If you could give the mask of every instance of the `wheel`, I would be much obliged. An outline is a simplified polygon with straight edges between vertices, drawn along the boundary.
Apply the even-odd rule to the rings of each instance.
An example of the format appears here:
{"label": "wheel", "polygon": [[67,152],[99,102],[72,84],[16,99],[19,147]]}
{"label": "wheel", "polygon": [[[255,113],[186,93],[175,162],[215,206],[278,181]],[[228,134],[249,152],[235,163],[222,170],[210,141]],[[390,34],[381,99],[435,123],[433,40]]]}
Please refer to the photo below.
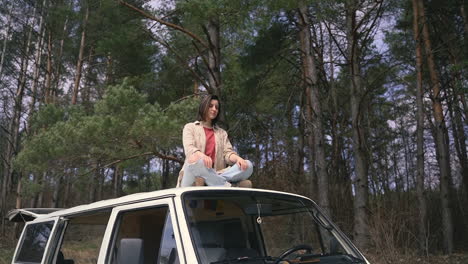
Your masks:
{"label": "wheel", "polygon": [[304,244],[300,244],[302,245],[297,245],[290,248],[283,252],[278,258],[275,262],[274,264],[278,264],[288,256],[293,253],[300,250],[307,250],[307,253],[311,253],[313,249],[312,248],[311,246]]}

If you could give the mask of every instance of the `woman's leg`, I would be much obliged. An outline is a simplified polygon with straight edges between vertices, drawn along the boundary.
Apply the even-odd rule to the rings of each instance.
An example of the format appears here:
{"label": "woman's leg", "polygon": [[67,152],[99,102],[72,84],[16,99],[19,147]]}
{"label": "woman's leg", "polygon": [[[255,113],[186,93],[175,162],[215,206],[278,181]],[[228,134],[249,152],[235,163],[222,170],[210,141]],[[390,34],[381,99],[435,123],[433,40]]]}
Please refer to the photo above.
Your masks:
{"label": "woman's leg", "polygon": [[246,170],[241,170],[239,166],[236,164],[231,167],[221,174],[219,175],[224,178],[229,182],[233,183],[242,182],[240,181],[246,180],[251,176],[253,171],[253,167],[252,163],[248,160],[246,160],[248,167]]}
{"label": "woman's leg", "polygon": [[247,179],[248,180],[242,180],[238,182],[234,183],[232,183],[233,188],[234,187],[251,188],[253,187],[251,181]]}
{"label": "woman's leg", "polygon": [[201,177],[205,179],[206,185],[211,186],[222,186],[226,185],[227,181],[222,177],[217,174],[214,169],[210,169],[205,167],[202,160],[198,160],[196,163],[188,164],[184,165],[184,174],[181,183],[181,187],[185,187],[192,186],[196,179],[196,177]]}

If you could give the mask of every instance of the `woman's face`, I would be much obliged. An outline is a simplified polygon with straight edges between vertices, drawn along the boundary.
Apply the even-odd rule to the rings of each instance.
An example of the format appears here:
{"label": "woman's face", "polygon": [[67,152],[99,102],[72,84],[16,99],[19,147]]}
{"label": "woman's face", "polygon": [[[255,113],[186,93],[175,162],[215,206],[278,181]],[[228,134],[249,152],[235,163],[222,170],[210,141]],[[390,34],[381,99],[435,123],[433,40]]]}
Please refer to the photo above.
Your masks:
{"label": "woman's face", "polygon": [[208,112],[207,111],[205,120],[212,120],[216,118],[218,114],[219,104],[218,100],[211,100],[209,105]]}

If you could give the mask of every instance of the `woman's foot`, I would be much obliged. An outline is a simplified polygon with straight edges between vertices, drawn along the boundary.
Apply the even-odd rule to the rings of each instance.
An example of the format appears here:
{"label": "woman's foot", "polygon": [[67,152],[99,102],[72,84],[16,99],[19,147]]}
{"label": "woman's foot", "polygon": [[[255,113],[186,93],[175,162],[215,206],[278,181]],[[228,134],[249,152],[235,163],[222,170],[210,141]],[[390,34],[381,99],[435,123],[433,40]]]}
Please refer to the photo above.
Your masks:
{"label": "woman's foot", "polygon": [[249,180],[243,180],[236,183],[233,183],[232,186],[234,187],[251,188],[252,188],[252,182]]}
{"label": "woman's foot", "polygon": [[195,177],[195,181],[193,185],[196,186],[205,186],[205,179],[201,177]]}

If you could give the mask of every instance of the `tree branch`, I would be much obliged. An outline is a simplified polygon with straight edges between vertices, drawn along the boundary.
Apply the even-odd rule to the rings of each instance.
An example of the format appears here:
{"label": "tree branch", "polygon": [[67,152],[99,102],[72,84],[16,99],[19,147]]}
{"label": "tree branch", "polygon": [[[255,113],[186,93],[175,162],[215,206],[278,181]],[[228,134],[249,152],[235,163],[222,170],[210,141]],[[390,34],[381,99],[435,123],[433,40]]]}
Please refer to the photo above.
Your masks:
{"label": "tree branch", "polygon": [[184,33],[185,34],[189,36],[207,49],[209,49],[209,47],[207,43],[202,39],[195,34],[180,26],[163,20],[151,15],[140,9],[124,1],[120,0],[119,1],[119,3],[139,13],[143,16],[149,19],[157,22]]}
{"label": "tree branch", "polygon": [[[192,43],[202,59],[203,62],[207,68],[207,69],[209,73],[215,80],[216,82],[216,78],[214,78],[214,74],[209,66],[209,62],[206,60],[205,55],[204,57],[201,49],[197,46],[195,42],[192,42]],[[214,92],[214,88],[210,86],[209,82],[207,86],[204,87],[209,91],[209,93],[213,94]]]}
{"label": "tree branch", "polygon": [[118,159],[99,167],[91,169],[81,175],[85,175],[90,173],[98,169],[103,168],[107,168],[116,164],[129,160],[141,157],[154,155],[155,156],[159,158],[174,161],[182,165],[184,161],[174,156],[169,155],[165,155],[156,151],[149,151],[151,152],[147,152],[130,156]]}
{"label": "tree branch", "polygon": [[202,85],[206,87],[207,85],[206,83],[201,76],[196,73],[191,67],[185,64],[183,60],[179,55],[175,49],[170,46],[167,42],[153,35],[150,31],[145,29],[145,31],[149,34],[151,38],[165,47],[175,55],[180,64],[182,64],[184,68],[187,68],[194,78],[198,80]]}

